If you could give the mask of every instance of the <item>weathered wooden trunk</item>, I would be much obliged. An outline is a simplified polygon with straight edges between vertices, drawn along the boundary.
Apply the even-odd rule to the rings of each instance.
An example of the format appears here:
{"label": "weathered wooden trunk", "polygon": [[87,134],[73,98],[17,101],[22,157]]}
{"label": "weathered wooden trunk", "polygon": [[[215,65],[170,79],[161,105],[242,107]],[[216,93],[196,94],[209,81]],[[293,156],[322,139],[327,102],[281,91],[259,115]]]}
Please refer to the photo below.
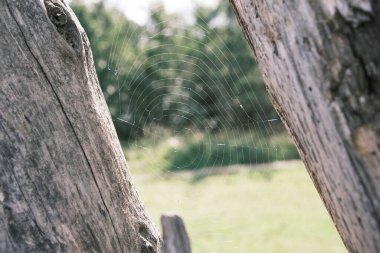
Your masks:
{"label": "weathered wooden trunk", "polygon": [[150,221],[132,184],[125,160],[115,132],[109,112],[98,83],[87,38],[81,26],[67,4],[59,0],[0,0],[0,141],[0,252],[6,253],[37,252],[105,252],[109,253],[120,252],[159,252],[159,236]]}
{"label": "weathered wooden trunk", "polygon": [[380,2],[368,0],[301,0],[287,1],[269,0],[265,1],[243,0],[231,0],[240,23],[257,59],[273,103],[295,142],[306,166],[349,252],[380,252],[380,51]]}

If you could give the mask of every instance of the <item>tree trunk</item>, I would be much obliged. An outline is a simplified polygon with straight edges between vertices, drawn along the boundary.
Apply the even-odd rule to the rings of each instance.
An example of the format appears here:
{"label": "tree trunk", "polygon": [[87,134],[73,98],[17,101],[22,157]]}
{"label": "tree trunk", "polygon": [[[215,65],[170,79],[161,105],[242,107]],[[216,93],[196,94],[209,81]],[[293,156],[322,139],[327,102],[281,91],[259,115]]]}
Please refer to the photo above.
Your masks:
{"label": "tree trunk", "polygon": [[295,142],[308,171],[326,206],[349,252],[380,252],[380,81],[380,2],[367,0],[304,0],[284,1],[272,0],[264,1],[242,0],[231,0],[240,23],[257,59],[273,103]]}
{"label": "tree trunk", "polygon": [[88,40],[81,26],[67,4],[61,0],[0,0],[0,81],[0,252],[8,253],[33,252],[113,252],[147,253],[160,252],[158,234],[149,219],[133,186],[121,148],[96,76]]}

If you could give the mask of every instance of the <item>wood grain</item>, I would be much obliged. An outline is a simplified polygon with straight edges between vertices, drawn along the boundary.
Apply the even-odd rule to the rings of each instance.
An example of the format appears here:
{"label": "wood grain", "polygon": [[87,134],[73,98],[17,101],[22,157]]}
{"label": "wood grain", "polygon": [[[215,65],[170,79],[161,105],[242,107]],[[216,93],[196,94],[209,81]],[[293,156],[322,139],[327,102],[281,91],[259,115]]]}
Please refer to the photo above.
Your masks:
{"label": "wood grain", "polygon": [[131,252],[159,252],[160,245],[158,233],[150,221],[134,187],[106,104],[97,79],[88,40],[86,35],[68,4],[59,0],[0,0],[0,81],[0,252],[8,253],[19,252]]}
{"label": "wood grain", "polygon": [[348,250],[352,252],[380,252],[380,61],[380,2],[367,0],[304,0],[284,1],[272,0],[264,1],[242,0],[230,0],[244,32],[253,50],[266,83],[272,102],[293,138],[310,175],[324,202]]}

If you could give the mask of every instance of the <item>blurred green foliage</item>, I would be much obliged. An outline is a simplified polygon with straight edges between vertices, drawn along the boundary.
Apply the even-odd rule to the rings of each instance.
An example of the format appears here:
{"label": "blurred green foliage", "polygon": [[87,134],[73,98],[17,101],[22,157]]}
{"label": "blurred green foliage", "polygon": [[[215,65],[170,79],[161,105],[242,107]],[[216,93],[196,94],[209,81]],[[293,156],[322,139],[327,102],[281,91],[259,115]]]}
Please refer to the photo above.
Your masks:
{"label": "blurred green foliage", "polygon": [[148,136],[138,140],[129,145],[124,145],[124,152],[132,173],[150,173],[171,172],[185,170],[197,170],[206,167],[221,167],[236,164],[256,164],[281,160],[286,160],[299,159],[298,153],[292,141],[287,133],[278,133],[264,138],[253,131],[244,131],[240,130],[222,132],[215,134],[200,133],[194,134],[180,134],[176,135],[167,130],[159,127],[160,135]]}
{"label": "blurred green foliage", "polygon": [[[218,8],[212,10],[201,8],[196,9],[194,24],[185,24],[177,17],[166,14],[162,6],[158,5],[151,11],[149,21],[146,26],[140,26],[129,20],[120,11],[106,9],[102,2],[90,5],[73,4],[73,8],[89,38],[101,87],[112,115],[120,139],[127,142],[144,136],[144,127],[152,125],[160,125],[180,132],[187,128],[206,133],[217,133],[225,129],[253,129],[260,131],[268,126],[262,125],[266,120],[277,117],[266,93],[265,87],[258,71],[252,54],[227,1],[222,1]],[[242,156],[246,151],[238,151],[237,156]],[[203,144],[194,144],[201,148]]]}
{"label": "blurred green foliage", "polygon": [[[271,136],[264,145],[258,145],[260,141],[258,136],[252,136],[251,132],[244,133],[240,132],[241,136],[233,138],[231,135],[213,135],[204,137],[200,140],[187,141],[185,145],[178,149],[170,149],[167,154],[166,158],[168,161],[166,169],[172,171],[177,171],[187,169],[198,169],[208,167],[214,167],[225,166],[233,164],[254,164],[271,162],[277,160],[286,160],[299,159],[298,153],[295,147],[287,135],[281,134]],[[248,138],[251,145],[241,140],[241,138]]]}

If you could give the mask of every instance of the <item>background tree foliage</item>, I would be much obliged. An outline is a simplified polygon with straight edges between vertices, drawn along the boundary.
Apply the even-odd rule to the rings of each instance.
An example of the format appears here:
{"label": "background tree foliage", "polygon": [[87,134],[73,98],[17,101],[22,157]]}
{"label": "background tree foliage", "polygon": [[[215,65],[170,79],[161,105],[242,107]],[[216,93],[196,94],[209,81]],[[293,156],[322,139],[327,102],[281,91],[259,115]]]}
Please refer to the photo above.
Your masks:
{"label": "background tree foliage", "polygon": [[153,123],[178,131],[189,128],[204,132],[217,132],[223,129],[235,129],[262,128],[266,120],[277,117],[268,99],[264,85],[257,70],[253,56],[226,1],[222,1],[218,8],[212,10],[201,8],[196,9],[195,21],[192,25],[184,23],[177,17],[166,14],[162,6],[158,5],[152,9],[148,24],[143,27],[129,20],[119,11],[106,9],[102,2],[90,6],[78,4],[72,5],[88,35],[94,55],[96,68],[101,86],[112,114],[119,137],[123,140],[131,140],[143,136],[143,128]]}

